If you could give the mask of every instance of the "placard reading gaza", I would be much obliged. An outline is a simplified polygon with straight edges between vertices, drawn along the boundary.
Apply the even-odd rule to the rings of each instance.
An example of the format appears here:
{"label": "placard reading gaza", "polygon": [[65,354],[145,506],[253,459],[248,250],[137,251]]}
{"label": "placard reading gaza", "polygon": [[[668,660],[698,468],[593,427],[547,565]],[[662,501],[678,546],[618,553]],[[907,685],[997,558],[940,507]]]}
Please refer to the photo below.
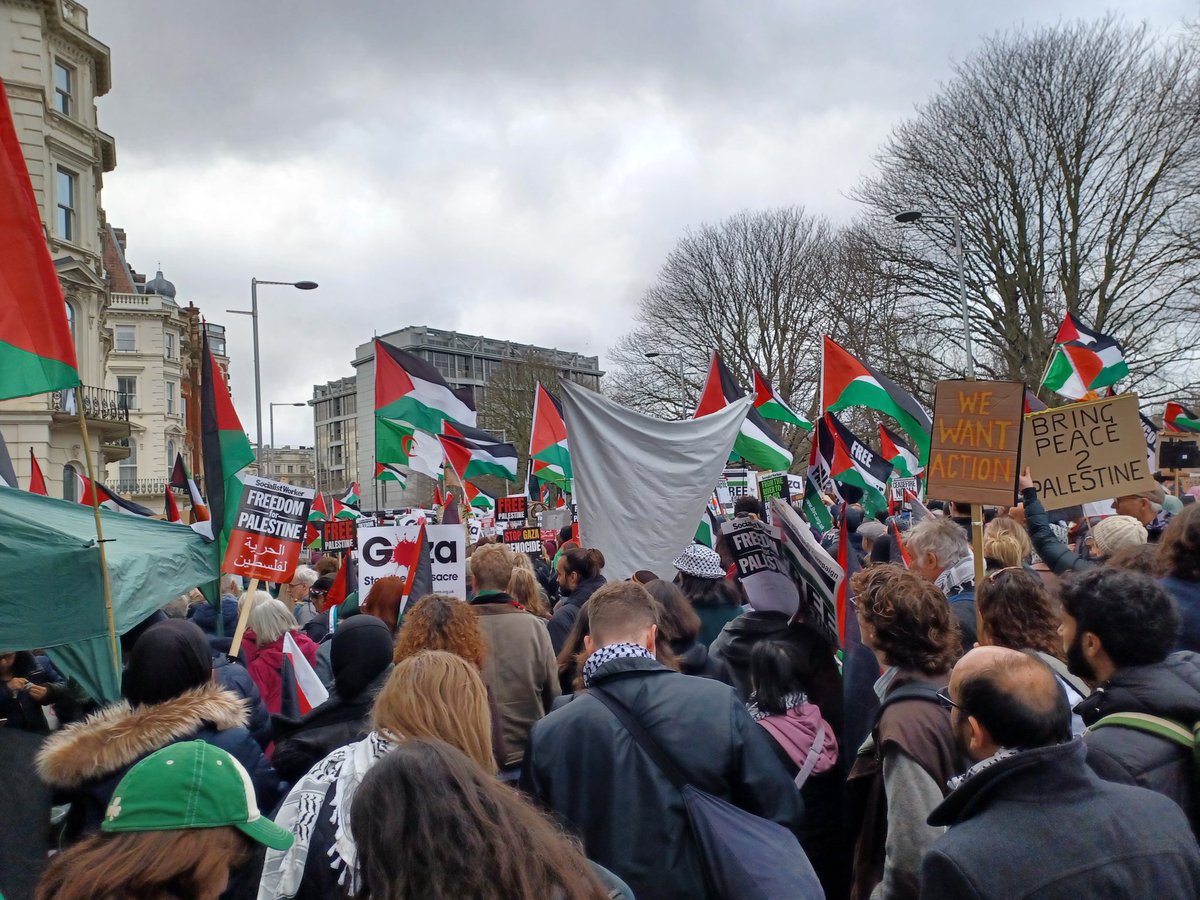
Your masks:
{"label": "placard reading gaza", "polygon": [[309,510],[314,497],[314,490],[256,477],[244,479],[240,503],[222,566],[222,572],[284,584],[292,579],[300,554]]}
{"label": "placard reading gaza", "polygon": [[532,555],[540,554],[542,549],[541,538],[541,530],[536,527],[527,527],[525,528],[513,528],[505,529],[503,533],[503,543],[515,552],[524,553]]}
{"label": "placard reading gaza", "polygon": [[511,495],[497,499],[496,520],[501,522],[525,521],[527,514],[527,498],[523,495]]}
{"label": "placard reading gaza", "polygon": [[[366,599],[372,585],[380,578],[388,576],[408,577],[407,561],[411,559],[421,532],[420,524],[358,528],[358,588],[360,598]],[[466,535],[462,525],[425,525],[433,590],[466,600],[465,560],[466,556]]]}
{"label": "placard reading gaza", "polygon": [[1029,466],[1041,500],[1048,509],[1109,499],[1153,489],[1155,483],[1148,463],[1145,437],[1139,415],[1137,394],[1123,394],[1115,397],[1067,405],[1026,415],[1023,429],[1022,466]]}
{"label": "placard reading gaza", "polygon": [[937,383],[929,460],[926,472],[926,495],[930,498],[985,505],[1013,505],[1015,497],[1021,441],[1021,418],[1024,408],[1024,386],[1023,382],[947,380]]}

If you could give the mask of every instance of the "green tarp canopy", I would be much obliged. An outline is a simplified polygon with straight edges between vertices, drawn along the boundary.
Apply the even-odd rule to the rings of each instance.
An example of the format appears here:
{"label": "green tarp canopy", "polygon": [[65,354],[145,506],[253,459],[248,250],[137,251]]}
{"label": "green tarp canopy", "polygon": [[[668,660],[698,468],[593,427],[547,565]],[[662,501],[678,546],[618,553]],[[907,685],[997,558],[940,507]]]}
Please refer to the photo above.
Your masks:
{"label": "green tarp canopy", "polygon": [[[61,671],[75,678],[92,696],[105,702],[120,698],[120,686],[113,667],[95,522],[91,507],[0,486],[0,651],[46,649]],[[214,548],[187,526],[101,509],[115,623],[118,634],[125,633],[172,599],[215,577]]]}

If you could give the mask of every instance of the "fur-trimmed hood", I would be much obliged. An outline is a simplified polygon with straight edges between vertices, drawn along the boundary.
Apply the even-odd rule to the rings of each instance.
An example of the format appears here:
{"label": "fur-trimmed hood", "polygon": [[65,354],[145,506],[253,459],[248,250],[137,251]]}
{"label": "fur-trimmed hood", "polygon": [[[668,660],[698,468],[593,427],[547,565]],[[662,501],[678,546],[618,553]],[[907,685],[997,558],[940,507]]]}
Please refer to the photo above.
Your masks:
{"label": "fur-trimmed hood", "polygon": [[120,770],[174,741],[190,737],[207,725],[222,731],[247,725],[249,703],[216,685],[206,685],[161,703],[133,708],[125,701],[115,704],[78,723],[69,726],[48,739],[37,757],[38,772],[44,781],[56,788],[71,789]]}

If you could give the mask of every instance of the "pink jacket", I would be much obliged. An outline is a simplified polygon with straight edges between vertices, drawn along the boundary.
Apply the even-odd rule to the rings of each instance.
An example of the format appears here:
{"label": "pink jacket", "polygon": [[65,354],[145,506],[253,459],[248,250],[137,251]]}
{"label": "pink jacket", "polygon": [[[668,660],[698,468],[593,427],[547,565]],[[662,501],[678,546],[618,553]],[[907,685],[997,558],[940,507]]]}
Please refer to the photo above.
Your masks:
{"label": "pink jacket", "polygon": [[824,721],[817,706],[811,703],[804,703],[789,710],[783,715],[768,716],[759,720],[759,724],[767,730],[798,767],[802,767],[812,747],[819,725],[824,724],[825,734],[821,751],[811,775],[818,775],[833,768],[838,759],[837,737],[830,725]]}
{"label": "pink jacket", "polygon": [[[275,714],[281,712],[282,686],[283,636],[272,644],[261,647],[256,645],[251,632],[247,631],[248,638],[243,647],[247,671],[259,689],[268,712]],[[302,631],[292,631],[292,636],[301,652],[315,667],[317,647]]]}

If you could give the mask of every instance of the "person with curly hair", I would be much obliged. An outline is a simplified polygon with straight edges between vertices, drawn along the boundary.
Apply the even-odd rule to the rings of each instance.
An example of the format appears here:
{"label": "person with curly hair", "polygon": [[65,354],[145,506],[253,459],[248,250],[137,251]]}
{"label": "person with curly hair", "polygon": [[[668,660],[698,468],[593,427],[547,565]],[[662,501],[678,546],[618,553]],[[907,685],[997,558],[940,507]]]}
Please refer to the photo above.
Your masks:
{"label": "person with curly hair", "polygon": [[879,565],[854,574],[850,584],[863,643],[874,652],[884,672],[874,687],[882,702],[871,736],[859,750],[849,776],[850,808],[863,811],[851,834],[857,834],[852,875],[851,898],[866,898],[878,889],[888,898],[917,898],[921,859],[942,831],[927,824],[927,816],[946,798],[948,780],[964,769],[954,742],[948,711],[937,699],[937,692],[947,686],[951,668],[960,654],[960,630],[943,591],[918,573],[892,565]]}
{"label": "person with curly hair", "polygon": [[1174,650],[1200,651],[1200,504],[1191,504],[1173,518],[1163,534],[1159,549],[1157,565],[1162,578],[1160,582],[1176,601],[1181,619],[1181,629]]}

